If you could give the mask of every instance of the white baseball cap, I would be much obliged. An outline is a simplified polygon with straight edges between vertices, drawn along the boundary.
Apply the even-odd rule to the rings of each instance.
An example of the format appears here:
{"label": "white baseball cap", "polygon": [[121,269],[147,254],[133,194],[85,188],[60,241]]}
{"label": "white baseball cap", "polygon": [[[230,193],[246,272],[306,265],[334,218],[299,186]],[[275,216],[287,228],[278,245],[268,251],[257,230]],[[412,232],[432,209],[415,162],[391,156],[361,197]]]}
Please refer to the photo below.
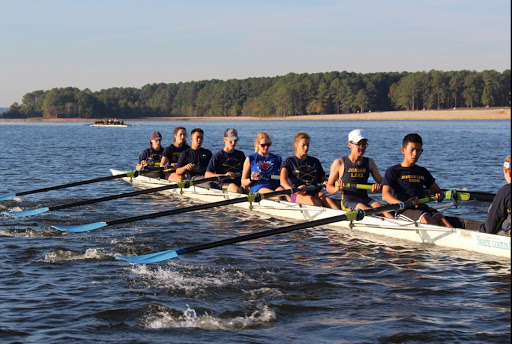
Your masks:
{"label": "white baseball cap", "polygon": [[364,139],[368,140],[368,139],[364,131],[360,129],[355,129],[350,132],[348,136],[348,140],[349,142],[360,143],[358,142]]}

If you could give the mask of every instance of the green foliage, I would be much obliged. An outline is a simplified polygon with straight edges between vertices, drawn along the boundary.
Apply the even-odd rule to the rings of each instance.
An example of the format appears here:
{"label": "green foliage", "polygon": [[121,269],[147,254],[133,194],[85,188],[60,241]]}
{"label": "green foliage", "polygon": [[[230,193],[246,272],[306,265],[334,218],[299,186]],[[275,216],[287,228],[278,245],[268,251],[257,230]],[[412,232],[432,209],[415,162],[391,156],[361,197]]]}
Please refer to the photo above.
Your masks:
{"label": "green foliage", "polygon": [[62,117],[102,118],[107,117],[125,118],[171,116],[220,116],[224,117],[245,116],[294,116],[308,114],[324,114],[403,110],[444,109],[462,106],[470,107],[493,106],[511,106],[511,80],[510,69],[501,73],[491,70],[479,72],[466,70],[458,71],[442,71],[432,70],[428,72],[351,73],[347,71],[306,74],[290,73],[284,76],[224,80],[217,80],[171,83],[148,84],[140,88],[112,88],[93,92],[88,89],[81,90],[71,87],[32,91],[24,95],[21,104],[14,103],[3,117],[20,118],[43,116],[47,118]]}

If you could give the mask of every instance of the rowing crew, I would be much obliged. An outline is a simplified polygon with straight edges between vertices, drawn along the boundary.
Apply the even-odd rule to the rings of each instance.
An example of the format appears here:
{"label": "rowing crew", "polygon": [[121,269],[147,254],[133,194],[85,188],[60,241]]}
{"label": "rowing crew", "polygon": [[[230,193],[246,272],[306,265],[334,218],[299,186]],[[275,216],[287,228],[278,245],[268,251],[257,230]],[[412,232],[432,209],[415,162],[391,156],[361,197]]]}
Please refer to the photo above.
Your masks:
{"label": "rowing crew", "polygon": [[[294,155],[283,160],[280,156],[270,153],[271,137],[265,132],[258,133],[254,142],[255,152],[247,157],[243,152],[235,148],[239,138],[237,131],[233,128],[226,129],[223,136],[224,148],[214,154],[209,150],[202,147],[204,132],[200,127],[191,131],[191,147],[185,141],[186,131],[185,127],[177,127],[174,132],[174,143],[164,149],[161,145],[162,135],[158,132],[152,132],[150,139],[150,148],[143,151],[139,158],[137,170],[163,167],[163,171],[155,171],[156,176],[176,182],[201,176],[208,178],[228,175],[232,180],[210,184],[211,187],[239,193],[250,192],[266,193],[278,190],[296,188],[305,189],[308,185],[324,184],[326,191],[332,194],[341,194],[340,207],[344,210],[362,209],[367,210],[381,206],[380,203],[369,197],[366,190],[348,188],[347,185],[366,184],[370,176],[377,182],[372,185],[372,192],[382,192],[383,201],[392,204],[425,198],[425,188],[435,195],[438,202],[444,200],[444,195],[434,178],[426,168],[416,165],[423,151],[423,144],[421,136],[415,133],[408,134],[403,138],[401,150],[404,157],[401,163],[388,168],[382,178],[373,159],[363,156],[368,145],[368,138],[363,130],[357,129],[350,132],[348,138],[349,155],[335,160],[331,165],[329,179],[326,175],[319,160],[307,154],[310,147],[310,136],[302,131],[294,137]],[[510,156],[504,166],[504,173],[507,184],[496,195],[502,198],[495,201],[490,209],[488,219],[479,231],[510,236]],[[442,226],[452,227],[449,221],[435,209],[424,204],[411,209],[403,210],[394,215],[385,212],[385,217],[403,216],[415,221]],[[322,191],[309,191],[303,190],[289,196],[283,196],[289,201],[299,203],[338,209],[338,205]]]}

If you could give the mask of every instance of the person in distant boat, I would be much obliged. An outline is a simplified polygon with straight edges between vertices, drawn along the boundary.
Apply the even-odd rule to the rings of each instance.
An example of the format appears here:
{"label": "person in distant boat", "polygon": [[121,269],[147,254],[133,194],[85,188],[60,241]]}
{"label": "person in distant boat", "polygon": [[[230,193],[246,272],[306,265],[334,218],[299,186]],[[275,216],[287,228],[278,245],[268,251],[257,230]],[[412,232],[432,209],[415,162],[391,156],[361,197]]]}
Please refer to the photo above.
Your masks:
{"label": "person in distant boat", "polygon": [[155,172],[156,173],[151,175],[145,174],[148,176],[157,177],[161,177],[159,168],[162,155],[163,151],[161,144],[162,137],[160,133],[156,131],[151,133],[150,140],[150,148],[146,149],[140,154],[138,163],[136,166],[136,171],[141,171],[142,169]]}
{"label": "person in distant boat", "polygon": [[205,178],[209,178],[219,176],[229,175],[231,180],[222,181],[210,183],[210,186],[222,190],[224,189],[230,192],[242,193],[243,189],[241,186],[241,174],[245,158],[245,154],[241,151],[235,149],[237,143],[239,139],[237,132],[234,128],[229,128],[224,131],[223,140],[224,148],[213,155],[206,169]]}
{"label": "person in distant boat", "polygon": [[[294,139],[294,156],[291,156],[284,160],[281,168],[280,181],[281,185],[284,189],[301,188],[311,185],[323,184],[327,182],[327,178],[320,162],[317,158],[307,155],[310,145],[310,137],[307,133],[299,132]],[[338,209],[335,203],[326,194],[321,191],[310,191],[302,190],[291,196],[292,201],[297,203],[328,207],[329,208]]]}
{"label": "person in distant boat", "polygon": [[[372,184],[372,192],[380,192],[382,179],[374,160],[363,156],[368,145],[368,139],[364,131],[360,129],[355,129],[350,132],[348,136],[348,146],[351,151],[348,156],[334,160],[331,166],[329,178],[326,187],[326,191],[333,194],[341,193],[341,210],[350,211],[357,209],[367,210],[373,208],[380,207],[381,204],[368,196],[367,190],[363,189],[345,188],[345,182],[352,185],[361,184],[367,184],[370,174],[376,182]],[[389,213],[385,213],[385,217],[394,217]]]}
{"label": "person in distant boat", "polygon": [[[382,199],[390,204],[394,204],[409,201],[416,201],[421,198],[425,197],[425,188],[430,189],[437,199],[437,202],[441,202],[444,198],[444,194],[435,181],[435,179],[426,168],[416,165],[423,151],[422,145],[423,145],[421,136],[415,133],[410,133],[403,138],[401,150],[404,156],[402,163],[389,167],[386,171],[382,183]],[[430,207],[426,204],[422,204],[412,208],[398,211],[396,215],[402,215],[414,221],[441,226],[453,227],[445,217],[435,209]]]}
{"label": "person in distant boat", "polygon": [[165,167],[163,171],[166,179],[170,176],[171,173],[175,172],[177,163],[182,152],[190,147],[186,142],[185,138],[186,136],[186,129],[183,127],[176,127],[174,131],[174,142],[169,146],[165,148],[163,152],[161,161],[159,166]]}
{"label": "person in distant boat", "polygon": [[[247,157],[244,162],[241,181],[244,188],[248,188],[251,193],[266,193],[275,191],[284,190],[284,188],[280,186],[280,182],[279,178],[282,164],[282,158],[279,156],[269,152],[272,141],[270,135],[266,132],[259,132],[256,136],[254,144],[256,151]],[[290,200],[288,195],[288,200]]]}
{"label": "person in distant boat", "polygon": [[511,181],[512,177],[511,170],[511,156],[507,156],[503,165],[503,172],[506,183],[497,192],[489,209],[486,221],[480,226],[479,231],[482,232],[507,236],[511,236]]}
{"label": "person in distant boat", "polygon": [[191,147],[183,151],[180,156],[177,163],[175,172],[170,174],[167,180],[177,182],[195,177],[204,175],[209,162],[212,156],[212,151],[201,147],[204,139],[204,131],[198,127],[192,130],[190,139],[191,141]]}

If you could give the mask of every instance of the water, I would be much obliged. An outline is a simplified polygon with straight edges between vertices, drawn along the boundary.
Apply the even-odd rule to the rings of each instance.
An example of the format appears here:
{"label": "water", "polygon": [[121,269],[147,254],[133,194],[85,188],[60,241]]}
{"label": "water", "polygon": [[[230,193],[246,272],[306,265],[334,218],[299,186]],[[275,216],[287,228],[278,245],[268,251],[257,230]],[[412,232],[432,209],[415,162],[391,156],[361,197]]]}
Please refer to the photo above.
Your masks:
{"label": "water", "polygon": [[[65,234],[49,229],[51,224],[75,224],[110,220],[174,208],[177,203],[192,205],[190,201],[145,195],[47,213],[29,218],[14,218],[0,215],[0,305],[0,337],[2,343],[166,343],[172,342],[245,343],[456,343],[510,343],[510,262],[494,257],[376,237],[371,235],[322,227],[199,252],[156,265],[137,266],[114,260],[114,255],[132,255],[198,244],[287,225],[280,220],[227,208],[221,208],[121,225],[82,234]],[[221,149],[223,129],[234,125],[241,138],[238,147],[247,154],[253,151],[253,141],[257,131],[266,130],[273,136],[272,152],[285,156],[292,155],[292,138],[299,131],[307,131],[312,137],[310,154],[319,158],[327,171],[334,158],[348,154],[346,139],[348,132],[355,128],[363,128],[371,139],[366,155],[374,158],[382,175],[387,167],[402,160],[401,140],[406,133],[417,132],[423,136],[425,150],[419,162],[431,171],[440,186],[494,192],[504,183],[501,166],[504,157],[510,153],[510,121],[375,121],[369,122],[317,121],[307,122],[273,121],[236,122],[184,121],[180,122],[132,122],[129,128],[92,128],[83,123],[0,123],[0,194],[23,191],[105,176],[110,168],[129,169],[135,166],[139,153],[147,147],[150,133],[158,129],[163,135],[165,145],[170,143],[174,126],[183,125],[189,130],[199,126],[206,131],[204,146],[214,151]],[[57,205],[131,191],[132,187],[118,180],[19,197],[0,204],[0,210],[18,210]],[[458,208],[450,208],[445,213],[483,220],[489,203],[468,201]]]}

